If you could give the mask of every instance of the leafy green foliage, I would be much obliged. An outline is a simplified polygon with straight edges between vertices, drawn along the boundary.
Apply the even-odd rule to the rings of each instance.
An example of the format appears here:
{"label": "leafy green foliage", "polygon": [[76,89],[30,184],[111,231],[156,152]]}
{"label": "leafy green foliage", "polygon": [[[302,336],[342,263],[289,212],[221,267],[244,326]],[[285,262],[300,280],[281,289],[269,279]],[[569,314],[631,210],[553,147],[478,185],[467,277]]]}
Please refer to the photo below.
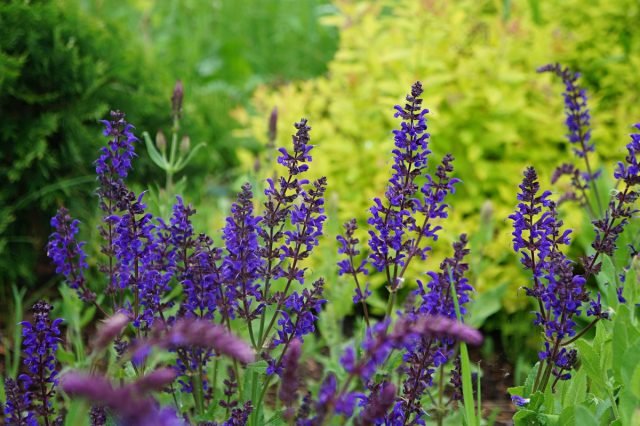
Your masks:
{"label": "leafy green foliage", "polygon": [[[4,112],[0,133],[0,180],[5,182],[0,191],[0,282],[32,282],[34,277],[34,262],[45,258],[44,247],[49,229],[49,217],[63,194],[80,208],[85,206],[82,198],[69,197],[81,187],[85,193],[94,181],[88,159],[95,158],[99,145],[98,119],[104,116],[110,107],[135,111],[131,116],[132,120],[153,124],[163,103],[161,96],[162,89],[157,80],[146,80],[147,60],[141,46],[131,41],[119,27],[106,25],[58,2],[38,2],[34,4],[16,0],[0,4],[0,109]],[[41,276],[53,272],[43,265],[35,274]]]}

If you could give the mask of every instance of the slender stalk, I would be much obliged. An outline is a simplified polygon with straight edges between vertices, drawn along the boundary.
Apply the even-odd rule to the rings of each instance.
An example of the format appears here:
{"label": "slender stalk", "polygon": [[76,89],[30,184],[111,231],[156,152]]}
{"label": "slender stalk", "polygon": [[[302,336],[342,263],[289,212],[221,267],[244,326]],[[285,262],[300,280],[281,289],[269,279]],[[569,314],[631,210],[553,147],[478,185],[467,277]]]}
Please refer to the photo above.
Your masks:
{"label": "slender stalk", "polygon": [[[469,426],[479,426],[479,419],[475,415],[473,395],[473,390],[471,376],[469,356],[467,346],[465,342],[460,342],[461,375],[462,377],[463,399],[466,419]],[[462,322],[462,316],[454,283],[452,282],[451,287],[456,315],[458,321]]]}
{"label": "slender stalk", "polygon": [[574,342],[584,335],[584,334],[594,326],[596,325],[596,324],[600,319],[600,317],[597,317],[589,324],[572,338],[562,343],[561,342],[561,346],[566,346]]}
{"label": "slender stalk", "polygon": [[360,303],[362,304],[364,316],[367,328],[370,328],[370,323],[367,305],[365,299],[364,300],[365,295],[360,284],[355,270],[355,266],[353,257],[350,253],[349,258],[351,266],[352,275],[358,290],[359,290],[361,297]]}
{"label": "slender stalk", "polygon": [[439,390],[438,401],[438,411],[437,422],[438,426],[443,426],[444,414],[443,402],[444,396],[444,363],[439,368],[439,377],[438,386]]}

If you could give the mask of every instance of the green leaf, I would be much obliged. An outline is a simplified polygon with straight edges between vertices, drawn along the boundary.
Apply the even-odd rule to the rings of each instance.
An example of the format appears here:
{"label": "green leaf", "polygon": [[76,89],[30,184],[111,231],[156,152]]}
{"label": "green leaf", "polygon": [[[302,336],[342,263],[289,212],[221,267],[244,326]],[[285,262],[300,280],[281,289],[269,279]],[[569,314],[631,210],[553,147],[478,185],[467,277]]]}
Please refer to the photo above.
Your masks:
{"label": "green leaf", "polygon": [[613,361],[613,371],[616,381],[621,384],[626,383],[634,369],[629,369],[629,365],[634,368],[633,360],[640,360],[640,353],[636,351],[634,354],[632,347],[636,347],[637,343],[640,339],[640,333],[634,326],[629,308],[625,305],[620,305],[616,314],[613,327],[612,345]]}
{"label": "green leaf", "polygon": [[265,426],[283,426],[287,424],[287,421],[282,417],[282,413],[278,412],[269,419],[265,424]]}
{"label": "green leaf", "polygon": [[636,398],[640,399],[640,364],[638,364],[635,369],[631,377],[629,388],[630,390]]}
{"label": "green leaf", "polygon": [[535,385],[535,380],[538,370],[541,366],[541,363],[538,361],[530,371],[525,380],[524,387],[524,393],[523,397],[529,397],[533,391],[534,383]]}
{"label": "green leaf", "polygon": [[589,409],[582,405],[575,406],[575,424],[581,426],[599,426],[597,419],[593,413]]}
{"label": "green leaf", "polygon": [[206,146],[206,144],[204,143],[200,143],[192,149],[189,153],[186,158],[180,158],[174,168],[174,172],[178,172],[182,170],[191,160],[196,153],[202,148]]}
{"label": "green leaf", "polygon": [[570,405],[563,409],[560,415],[558,423],[560,425],[564,425],[568,426],[572,425],[576,425],[576,420],[575,411],[576,407]]}
{"label": "green leaf", "polygon": [[579,340],[575,342],[578,349],[579,356],[582,362],[582,364],[588,377],[593,383],[596,388],[604,388],[608,386],[604,378],[604,375],[600,368],[600,357],[598,353],[594,351],[593,347],[590,344],[583,340]]}
{"label": "green leaf", "polygon": [[574,373],[566,386],[566,394],[564,395],[562,403],[563,407],[567,407],[577,405],[586,399],[587,387],[587,377],[583,368]]}
{"label": "green leaf", "polygon": [[61,347],[59,347],[57,352],[56,353],[56,357],[59,362],[63,365],[73,365],[76,359],[75,355],[72,351],[68,351]]}
{"label": "green leaf", "polygon": [[169,165],[165,159],[162,155],[157,149],[153,143],[148,133],[144,131],[144,138],[146,147],[148,152],[151,159],[157,166],[166,171],[169,167]]}

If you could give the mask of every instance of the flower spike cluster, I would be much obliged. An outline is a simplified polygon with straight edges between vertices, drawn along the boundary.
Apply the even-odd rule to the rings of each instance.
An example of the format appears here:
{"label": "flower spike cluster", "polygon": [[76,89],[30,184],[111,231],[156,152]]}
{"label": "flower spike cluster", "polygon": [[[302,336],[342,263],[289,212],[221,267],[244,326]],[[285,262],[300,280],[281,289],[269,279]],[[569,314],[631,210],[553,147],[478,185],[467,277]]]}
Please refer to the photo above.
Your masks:
{"label": "flower spike cluster", "polygon": [[428,145],[430,135],[427,131],[426,116],[429,111],[422,108],[422,86],[420,82],[415,82],[404,106],[395,105],[395,117],[402,118],[401,127],[393,132],[395,145],[393,170],[385,196],[385,201],[375,197],[368,223],[374,228],[369,231],[369,243],[370,253],[367,261],[378,271],[385,271],[389,290],[394,294],[402,281],[409,263],[415,256],[424,261],[430,248],[427,239],[436,240],[441,227],[433,222],[448,216],[445,199],[448,194],[453,193],[459,180],[450,176],[453,171],[453,156],[446,154],[433,177],[427,171],[427,163],[430,152]]}
{"label": "flower spike cluster", "polygon": [[[392,302],[385,318],[375,324],[368,318],[367,297],[372,294],[366,282],[357,281],[374,270],[385,271],[393,302],[411,259],[425,259],[440,230],[439,221],[448,216],[446,197],[455,191],[452,155],[446,154],[431,175],[427,170],[429,155],[426,110],[422,106],[422,84],[414,83],[404,105],[395,107],[395,117],[401,119],[400,128],[394,131],[393,170],[384,197],[375,199],[371,213],[368,252],[361,254],[355,220],[345,224],[345,234],[340,237],[340,275],[352,275],[358,287],[354,301],[362,304],[368,324],[362,346],[347,348],[339,361],[350,379],[340,384],[336,375],[327,374],[316,397],[302,394],[305,364],[302,359],[304,337],[313,333],[324,304],[324,278],[312,277],[307,264],[325,231],[327,178],[307,179],[312,156],[311,130],[305,118],[296,123],[291,148],[278,148],[277,162],[283,173],[266,180],[263,209],[256,209],[251,185],[243,185],[225,222],[220,247],[206,234],[197,234],[192,223],[195,210],[178,196],[169,219],[155,218],[147,209],[145,194],[132,192],[125,184],[135,156],[133,128],[118,111],[104,125],[109,141],[95,164],[99,184],[98,195],[103,216],[100,234],[105,240],[101,250],[105,257],[100,269],[108,278],[106,294],[114,309],[108,314],[90,293],[83,273],[88,267],[81,243],[75,241],[79,226],[63,208],[51,223],[55,229],[48,250],[57,267],[83,300],[96,304],[106,318],[93,339],[93,356],[103,355],[112,344],[120,364],[131,363],[138,378],[117,386],[97,369],[92,374],[68,373],[62,381],[66,394],[91,400],[91,424],[104,425],[110,421],[143,425],[179,425],[195,419],[207,419],[200,424],[219,425],[210,416],[216,404],[225,412],[223,425],[244,425],[259,422],[265,397],[273,381],[280,381],[280,391],[275,394],[284,403],[283,417],[299,425],[319,425],[337,415],[348,419],[356,415],[356,424],[421,424],[425,412],[420,403],[433,371],[454,356],[456,343],[480,344],[481,334],[455,319],[451,289],[455,289],[462,311],[472,289],[465,277],[466,235],[454,244],[454,255],[441,263],[441,271],[429,273],[430,281],[408,298],[418,305],[407,304],[394,321]],[[28,425],[32,418],[55,415],[46,401],[40,411],[30,412],[43,395],[52,398],[56,381],[54,357],[45,361],[46,393],[41,395],[30,381],[6,384],[11,400],[7,414]],[[48,353],[55,353],[59,322],[46,319],[36,326],[25,325],[25,345],[48,341]],[[263,387],[256,400],[246,401],[247,374],[257,355],[266,362]],[[401,351],[407,366],[399,369],[402,388],[380,372],[393,351]],[[179,412],[160,406],[152,392],[170,391]],[[177,121],[181,113],[182,87],[177,85],[172,100],[172,114]],[[194,405],[176,397],[176,392],[188,393]],[[562,375],[570,366],[565,360],[555,368]],[[247,343],[232,331],[238,326],[251,343]],[[220,382],[225,388],[219,393],[212,387]],[[227,375],[217,376],[220,364]],[[157,350],[166,351],[165,356],[157,357]],[[37,364],[30,357],[26,365]]]}
{"label": "flower spike cluster", "polygon": [[575,363],[575,353],[565,347],[577,333],[575,319],[581,314],[584,304],[588,302],[590,307],[586,312],[588,316],[594,316],[596,320],[609,317],[601,308],[599,293],[595,299],[591,298],[586,288],[586,277],[574,272],[574,264],[561,250],[561,246],[569,246],[571,230],[563,230],[563,222],[559,219],[555,201],[550,200],[549,190],[539,194],[540,188],[535,170],[530,166],[525,172],[518,196],[519,203],[516,212],[510,216],[514,227],[513,236],[514,250],[521,255],[521,261],[525,268],[531,270],[533,278],[531,286],[525,288],[527,295],[535,299],[538,305],[534,324],[542,327],[545,338],[545,349],[539,353],[539,359],[545,364],[545,373],[542,373],[535,385],[535,390],[544,389],[551,375],[555,376],[557,381],[571,378],[570,370]]}

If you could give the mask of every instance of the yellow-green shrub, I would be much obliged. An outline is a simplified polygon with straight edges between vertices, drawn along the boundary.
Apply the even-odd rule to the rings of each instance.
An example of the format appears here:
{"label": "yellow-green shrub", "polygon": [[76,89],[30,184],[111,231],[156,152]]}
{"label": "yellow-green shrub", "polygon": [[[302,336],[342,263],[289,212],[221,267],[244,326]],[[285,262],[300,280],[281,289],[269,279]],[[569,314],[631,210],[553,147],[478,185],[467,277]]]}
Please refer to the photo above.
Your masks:
{"label": "yellow-green shrub", "polygon": [[[390,170],[391,130],[397,126],[391,106],[400,102],[415,79],[424,81],[426,105],[430,109],[429,126],[433,167],[447,151],[455,155],[456,175],[464,182],[451,200],[451,214],[431,262],[419,266],[417,270],[425,271],[450,252],[449,241],[460,232],[486,235],[472,241],[474,284],[480,291],[504,282],[509,284],[505,305],[509,310],[518,306],[516,290],[527,282],[510,248],[510,223],[506,218],[514,208],[516,189],[525,165],[535,165],[546,183],[554,167],[572,155],[563,138],[562,84],[535,73],[536,66],[557,61],[583,71],[594,119],[594,136],[601,165],[621,156],[630,124],[640,120],[638,97],[640,56],[631,54],[640,50],[640,36],[636,31],[639,3],[628,0],[610,1],[520,2],[504,9],[511,2],[463,0],[454,2],[442,1],[391,0],[370,2],[338,1],[340,15],[330,21],[341,29],[339,49],[325,77],[277,87],[261,87],[254,97],[255,111],[237,113],[248,121],[254,137],[266,140],[266,117],[273,106],[279,107],[279,145],[288,144],[292,130],[288,125],[303,116],[309,118],[315,145],[313,173],[328,176],[330,189],[327,194],[329,202],[337,201],[337,217],[340,223],[354,216],[365,225],[370,198],[383,193]],[[578,227],[582,218],[572,215],[566,221]],[[254,165],[253,154],[245,153],[246,165]]]}

